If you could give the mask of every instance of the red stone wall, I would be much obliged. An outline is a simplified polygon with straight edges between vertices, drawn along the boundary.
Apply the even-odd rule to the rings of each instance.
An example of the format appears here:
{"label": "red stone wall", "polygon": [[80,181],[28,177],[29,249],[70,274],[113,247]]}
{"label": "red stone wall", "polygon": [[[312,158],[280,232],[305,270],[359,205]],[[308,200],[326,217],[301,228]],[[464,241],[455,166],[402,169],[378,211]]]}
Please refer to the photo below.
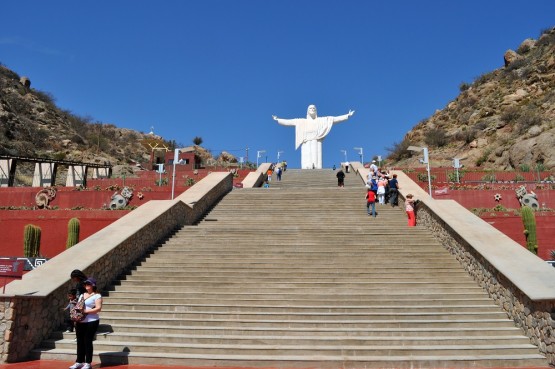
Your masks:
{"label": "red stone wall", "polygon": [[0,210],[0,228],[2,231],[2,236],[0,252],[0,256],[12,256],[23,257],[23,237],[25,224],[33,224],[41,228],[41,243],[40,252],[42,257],[51,258],[62,252],[66,249],[67,229],[69,219],[75,217],[80,220],[80,234],[79,239],[81,240],[95,233],[118,219],[129,212],[129,210],[93,210],[67,211],[45,210]]}

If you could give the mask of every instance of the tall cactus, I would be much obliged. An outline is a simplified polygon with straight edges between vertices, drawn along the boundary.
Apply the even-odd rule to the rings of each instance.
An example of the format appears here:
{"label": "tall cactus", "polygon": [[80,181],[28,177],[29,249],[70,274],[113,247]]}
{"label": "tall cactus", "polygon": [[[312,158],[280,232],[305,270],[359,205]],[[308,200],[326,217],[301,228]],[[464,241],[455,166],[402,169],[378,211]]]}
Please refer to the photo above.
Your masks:
{"label": "tall cactus", "polygon": [[527,249],[537,255],[538,249],[538,245],[536,233],[536,223],[534,211],[531,207],[527,206],[523,206],[521,209],[521,215],[524,227],[524,234],[526,239],[526,243]]}
{"label": "tall cactus", "polygon": [[24,227],[24,257],[38,257],[40,254],[40,248],[41,228],[32,224],[29,224]]}
{"label": "tall cactus", "polygon": [[77,218],[71,218],[68,223],[68,235],[66,245],[66,249],[71,247],[78,243],[79,242],[80,222]]}

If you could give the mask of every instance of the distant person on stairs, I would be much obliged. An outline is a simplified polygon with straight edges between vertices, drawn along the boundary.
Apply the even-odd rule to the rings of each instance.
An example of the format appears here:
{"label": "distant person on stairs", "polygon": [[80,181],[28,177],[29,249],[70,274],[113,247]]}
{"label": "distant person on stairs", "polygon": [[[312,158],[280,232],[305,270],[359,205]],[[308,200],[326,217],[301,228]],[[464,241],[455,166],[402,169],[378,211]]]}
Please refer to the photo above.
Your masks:
{"label": "distant person on stairs", "polygon": [[345,174],[340,168],[339,170],[336,175],[336,176],[338,180],[338,186],[340,187],[344,187],[344,182]]}
{"label": "distant person on stairs", "polygon": [[397,178],[397,174],[393,174],[393,178],[389,180],[389,195],[390,195],[389,199],[389,203],[390,203],[392,207],[398,206],[398,196],[399,184]]}
{"label": "distant person on stairs", "polygon": [[[365,197],[367,201],[367,210],[368,216],[373,215],[371,216],[376,217],[375,205],[376,197],[375,193],[367,186],[367,192]],[[370,212],[370,208],[371,210],[373,212]]]}
{"label": "distant person on stairs", "polygon": [[415,205],[415,201],[412,194],[408,194],[406,195],[405,204],[406,211],[408,218],[408,226],[411,227],[417,226],[416,225]]}

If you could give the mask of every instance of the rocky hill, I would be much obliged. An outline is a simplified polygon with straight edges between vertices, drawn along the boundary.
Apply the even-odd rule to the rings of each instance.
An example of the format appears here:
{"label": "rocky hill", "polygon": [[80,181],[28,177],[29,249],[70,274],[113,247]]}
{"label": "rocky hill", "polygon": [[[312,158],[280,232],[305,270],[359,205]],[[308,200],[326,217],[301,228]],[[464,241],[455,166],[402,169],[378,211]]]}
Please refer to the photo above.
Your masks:
{"label": "rocky hill", "polygon": [[412,166],[418,164],[418,154],[412,154],[406,150],[409,145],[429,147],[431,164],[435,166],[452,166],[452,158],[464,159],[463,164],[468,167],[478,167],[502,170],[511,169],[522,170],[538,168],[547,169],[555,169],[555,28],[543,31],[538,40],[530,39],[524,40],[516,51],[508,50],[504,55],[504,67],[489,73],[483,74],[471,83],[461,83],[460,88],[461,94],[441,110],[437,110],[432,116],[422,121],[406,134],[403,140],[390,148],[389,163],[399,166]]}
{"label": "rocky hill", "polygon": [[[90,117],[83,117],[57,107],[51,94],[32,88],[30,78],[20,76],[0,63],[0,155],[35,157],[93,163],[110,162],[114,167],[114,174],[117,176],[123,173],[130,176],[137,168],[137,164],[148,163],[152,144],[172,149],[186,146],[150,133],[146,134],[131,129],[119,128],[114,125],[95,121]],[[194,145],[195,151],[205,165],[221,165],[238,161],[233,155],[223,152],[216,158],[207,150],[198,145]]]}
{"label": "rocky hill", "polygon": [[149,161],[149,150],[140,142],[153,136],[128,129],[119,128],[112,124],[94,122],[92,118],[79,116],[57,107],[52,96],[48,93],[32,88],[29,78],[22,77],[0,64],[0,154],[7,155],[45,158],[98,163],[109,162],[115,166],[128,165]]}

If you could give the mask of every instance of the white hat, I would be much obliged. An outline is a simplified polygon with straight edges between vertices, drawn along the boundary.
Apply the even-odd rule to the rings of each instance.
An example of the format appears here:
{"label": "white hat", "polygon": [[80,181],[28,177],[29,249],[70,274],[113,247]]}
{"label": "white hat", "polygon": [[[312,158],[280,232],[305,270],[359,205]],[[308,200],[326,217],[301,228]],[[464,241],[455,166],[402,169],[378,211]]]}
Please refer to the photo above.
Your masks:
{"label": "white hat", "polygon": [[372,159],[372,163],[375,163],[377,161],[373,160]]}

